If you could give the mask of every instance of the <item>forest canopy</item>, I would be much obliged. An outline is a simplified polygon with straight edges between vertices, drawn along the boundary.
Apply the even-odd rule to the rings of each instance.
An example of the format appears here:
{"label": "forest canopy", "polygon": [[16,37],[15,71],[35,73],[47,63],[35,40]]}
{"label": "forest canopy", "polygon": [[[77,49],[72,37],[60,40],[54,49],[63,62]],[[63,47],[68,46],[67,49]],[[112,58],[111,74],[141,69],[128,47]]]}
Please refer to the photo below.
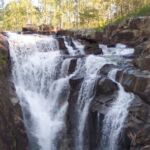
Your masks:
{"label": "forest canopy", "polygon": [[[145,6],[150,6],[150,1],[148,0],[92,0],[40,0],[38,1],[38,5],[34,6],[31,0],[14,0],[9,3],[5,6],[0,9],[0,28],[7,30],[21,30],[22,26],[26,26],[24,25],[29,24],[37,25],[46,24],[55,28],[61,28],[65,29],[74,28],[100,28],[113,21],[123,17],[129,14],[129,13],[134,12]],[[3,1],[0,5],[4,5]]]}

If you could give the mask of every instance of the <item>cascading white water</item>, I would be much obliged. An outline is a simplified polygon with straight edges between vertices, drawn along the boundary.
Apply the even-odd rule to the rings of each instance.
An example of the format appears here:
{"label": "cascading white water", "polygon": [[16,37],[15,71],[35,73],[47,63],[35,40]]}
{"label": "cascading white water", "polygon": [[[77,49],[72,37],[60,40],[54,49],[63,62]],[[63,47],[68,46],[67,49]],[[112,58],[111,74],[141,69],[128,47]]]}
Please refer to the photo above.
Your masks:
{"label": "cascading white water", "polygon": [[90,104],[94,97],[94,89],[96,82],[98,78],[97,73],[99,69],[107,63],[109,63],[105,58],[97,56],[91,55],[87,57],[85,61],[84,68],[85,71],[84,80],[82,84],[80,89],[78,98],[77,102],[78,118],[78,127],[76,141],[76,150],[82,150],[86,149],[84,146],[84,132],[86,121],[88,115],[89,109]]}
{"label": "cascading white water", "polygon": [[116,55],[120,56],[131,55],[134,53],[134,49],[133,48],[129,48],[125,45],[121,44],[117,43],[119,44],[116,44],[116,47],[108,48],[107,45],[99,44],[99,47],[102,48],[103,52],[103,53],[105,56],[110,55]]}
{"label": "cascading white water", "polygon": [[128,114],[128,108],[130,105],[130,104],[134,98],[134,95],[130,93],[125,92],[124,88],[121,85],[121,84],[115,81],[115,80],[117,69],[113,69],[108,75],[109,78],[113,80],[113,81],[117,83],[117,84],[119,88],[118,94],[115,101],[114,102],[110,108],[105,116],[103,123],[103,127],[102,134],[103,132],[101,143],[101,150],[117,150],[118,148],[118,144],[119,136],[121,132],[121,130],[124,124],[124,122]]}
{"label": "cascading white water", "polygon": [[[51,36],[25,35],[9,34],[10,53],[12,60],[12,68],[13,80],[16,90],[18,96],[24,112],[25,123],[30,139],[31,145],[31,149],[36,150],[59,150],[58,142],[64,131],[65,125],[65,118],[68,105],[68,99],[70,92],[69,79],[77,75],[84,78],[79,91],[76,107],[77,111],[77,131],[75,139],[75,150],[86,150],[84,133],[89,110],[90,104],[94,97],[94,88],[98,77],[97,72],[106,64],[115,64],[118,62],[109,56],[116,55],[124,55],[133,53],[133,49],[127,49],[124,45],[118,44],[116,48],[110,49],[103,45],[100,45],[103,49],[104,56],[98,56],[90,55],[82,59],[78,57],[76,68],[73,74],[69,75],[67,74],[72,57],[64,60],[61,52],[60,52],[57,40]],[[114,80],[116,74],[116,70],[114,70],[109,73],[108,77],[112,80],[117,83],[119,88],[118,95],[105,117],[103,124],[103,132],[101,150],[117,150],[117,144],[118,138],[128,113],[128,108],[134,97],[131,93],[126,93],[121,85]],[[65,44],[68,49],[68,51],[71,56],[80,55],[84,55],[84,46],[77,41],[73,41],[75,47],[71,47],[65,40]]]}
{"label": "cascading white water", "polygon": [[69,42],[73,42],[71,43],[75,45],[74,46],[73,48],[71,44],[70,46],[70,43],[66,40],[68,39],[64,38],[65,46],[67,47],[68,51],[71,56],[80,55],[84,55],[85,54],[84,50],[84,46],[78,41],[70,39],[68,40],[72,40]]}
{"label": "cascading white water", "polygon": [[21,35],[13,34],[9,34],[10,53],[12,60],[12,69],[13,79],[17,94],[20,100],[25,115],[26,125],[29,134],[32,138],[31,143],[36,140],[35,145],[31,145],[31,149],[36,150],[34,149],[47,150],[53,150],[57,149],[57,137],[61,136],[60,132],[64,128],[65,116],[68,104],[67,99],[69,95],[69,89],[70,91],[69,82],[69,76],[65,75],[65,71],[64,73],[62,68],[61,70],[61,65],[65,67],[65,62],[62,64],[63,60],[59,51],[58,50],[58,45],[56,40],[52,37]]}

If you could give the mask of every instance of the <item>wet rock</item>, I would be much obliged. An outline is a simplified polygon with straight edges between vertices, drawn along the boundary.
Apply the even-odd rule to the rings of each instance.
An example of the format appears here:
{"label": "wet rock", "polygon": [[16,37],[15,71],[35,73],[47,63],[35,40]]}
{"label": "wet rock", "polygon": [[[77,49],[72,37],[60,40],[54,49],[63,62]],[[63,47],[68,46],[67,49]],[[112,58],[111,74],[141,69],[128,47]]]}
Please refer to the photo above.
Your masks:
{"label": "wet rock", "polygon": [[91,110],[95,112],[96,111],[100,112],[98,113],[105,115],[107,111],[109,106],[110,108],[111,104],[115,98],[118,90],[118,85],[114,82],[108,78],[106,77],[101,77],[103,78],[99,78],[99,81],[98,79],[97,84],[95,88],[95,97],[93,101],[92,102],[91,106]]}
{"label": "wet rock", "polygon": [[100,79],[97,84],[96,92],[96,96],[100,95],[101,94],[109,94],[107,95],[111,94],[117,90],[118,90],[118,87],[116,83],[109,79],[104,77],[105,78]]}
{"label": "wet rock", "polygon": [[107,95],[108,94],[103,95],[105,94],[101,94],[98,96],[96,96],[94,101],[92,102],[91,107],[91,111],[94,112],[98,112],[104,116],[107,112],[109,107],[111,107],[112,102],[114,101],[117,95],[117,92],[114,92],[114,93]]}
{"label": "wet rock", "polygon": [[56,38],[57,40],[59,45],[59,49],[63,51],[65,54],[69,54],[66,47],[64,42],[64,38],[62,37],[58,37]]}
{"label": "wet rock", "polygon": [[129,69],[131,70],[127,70],[121,71],[121,70],[117,72],[117,76],[116,77],[117,81],[118,81],[124,86],[127,91],[131,91],[137,94],[138,95],[144,100],[149,103],[150,103],[149,97],[150,95],[150,75],[148,71],[147,73],[138,71],[139,70]]}
{"label": "wet rock", "polygon": [[116,68],[116,66],[112,64],[107,64],[103,66],[100,70],[98,74],[101,74],[107,76],[110,71],[114,68]]}
{"label": "wet rock", "polygon": [[76,143],[74,142],[75,138],[74,136],[76,135],[78,123],[77,122],[77,103],[79,91],[82,83],[83,82],[83,78],[72,78],[69,80],[70,86],[70,93],[68,101],[69,105],[68,103],[67,117],[67,121],[66,124],[68,144],[70,148],[71,147],[73,150],[75,149],[75,145]]}
{"label": "wet rock", "polygon": [[102,54],[102,49],[98,47],[100,46],[96,43],[91,43],[93,44],[89,43],[85,45],[84,50],[86,54],[96,54],[94,55]]}
{"label": "wet rock", "polygon": [[[9,42],[4,41],[6,42],[3,43],[3,40],[6,39],[0,35],[0,41],[1,45],[0,50],[0,133],[1,131],[0,138],[0,149],[5,150],[18,150],[22,149],[23,150],[27,150],[28,148],[28,142],[22,117],[21,107],[16,99],[17,99],[15,92],[10,83],[9,78],[10,75],[8,61],[8,45],[4,45]],[[10,93],[10,89],[11,87],[11,91]]]}
{"label": "wet rock", "polygon": [[68,71],[68,74],[72,74],[75,70],[77,63],[77,59],[71,59]]}
{"label": "wet rock", "polygon": [[84,55],[77,55],[73,56],[67,55],[63,55],[63,59],[71,58],[74,59],[83,58],[87,56]]}
{"label": "wet rock", "polygon": [[73,42],[71,37],[67,36],[66,38],[65,36],[66,41],[68,42],[69,46],[74,47],[72,48],[76,49],[75,44]]}
{"label": "wet rock", "polygon": [[71,78],[69,81],[70,85],[72,89],[76,89],[77,86],[80,85],[83,80],[83,78]]}

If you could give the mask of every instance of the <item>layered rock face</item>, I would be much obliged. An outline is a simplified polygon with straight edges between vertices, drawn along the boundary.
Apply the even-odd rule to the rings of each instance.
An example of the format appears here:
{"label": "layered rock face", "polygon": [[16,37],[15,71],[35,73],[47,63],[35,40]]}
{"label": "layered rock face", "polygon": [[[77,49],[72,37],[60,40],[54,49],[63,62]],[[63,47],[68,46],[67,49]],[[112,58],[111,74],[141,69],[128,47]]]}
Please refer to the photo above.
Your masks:
{"label": "layered rock face", "polygon": [[18,101],[17,97],[15,93],[13,85],[10,81],[11,75],[10,77],[10,73],[9,54],[8,47],[9,47],[8,43],[6,39],[3,35],[0,34],[0,134],[0,149],[3,150],[28,150],[28,144],[27,137],[24,126],[22,117],[22,113],[21,108]]}
{"label": "layered rock face", "polygon": [[102,42],[108,44],[113,45],[116,43],[123,43],[129,46],[129,47],[133,47],[135,48],[134,57],[132,65],[132,67],[128,67],[118,71],[117,76],[117,80],[124,86],[127,91],[131,91],[132,92],[136,95],[135,99],[129,109],[129,114],[126,121],[124,129],[125,129],[124,132],[126,136],[126,140],[123,141],[125,141],[124,146],[126,145],[126,149],[135,150],[141,149],[142,150],[146,150],[150,149],[150,124],[149,120],[150,112],[150,70],[149,64],[150,58],[150,17],[139,17],[135,18],[132,18],[128,19],[121,23],[117,25],[108,26],[105,30],[103,34],[103,37]]}
{"label": "layered rock face", "polygon": [[[150,17],[139,17],[135,18],[131,18],[124,21],[119,24],[115,25],[111,25],[105,28],[104,32],[99,32],[91,31],[88,35],[88,32],[72,31],[59,31],[57,35],[68,35],[73,37],[78,38],[86,43],[86,49],[90,51],[91,48],[88,48],[90,42],[90,47],[92,47],[92,43],[101,43],[106,44],[111,47],[115,46],[118,43],[122,43],[126,45],[135,49],[134,55],[132,55],[132,59],[131,64],[124,67],[117,72],[116,80],[121,83],[124,87],[126,91],[135,93],[135,98],[129,108],[129,113],[124,125],[120,138],[119,144],[120,150],[149,150],[150,148],[150,102],[150,40]],[[101,133],[101,129],[102,123],[108,108],[110,107],[110,105],[114,98],[116,89],[115,90],[115,86],[106,79],[104,79],[99,81],[96,90],[96,96],[91,105],[88,120],[89,123],[87,129],[88,127],[87,139],[89,138],[91,150],[93,150],[93,146],[98,145],[98,141],[101,137],[96,133]],[[116,67],[112,65],[106,65],[101,70],[101,75],[106,76],[111,69]],[[75,84],[76,88],[80,85],[79,81],[79,85]],[[109,88],[111,88],[111,92],[109,92]],[[94,53],[93,49],[91,53]],[[96,125],[99,124],[99,127]]]}

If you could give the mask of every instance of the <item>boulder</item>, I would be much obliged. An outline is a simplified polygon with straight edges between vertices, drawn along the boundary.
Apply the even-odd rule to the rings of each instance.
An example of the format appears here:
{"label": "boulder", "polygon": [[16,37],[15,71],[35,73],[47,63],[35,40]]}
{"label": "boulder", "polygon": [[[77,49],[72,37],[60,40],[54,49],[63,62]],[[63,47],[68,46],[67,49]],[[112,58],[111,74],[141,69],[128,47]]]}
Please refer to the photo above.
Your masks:
{"label": "boulder", "polygon": [[96,91],[96,96],[100,95],[101,94],[105,94],[103,95],[107,94],[105,95],[109,94],[107,95],[111,94],[117,90],[118,90],[118,87],[116,83],[109,79],[104,77],[105,78],[100,79],[97,84]]}
{"label": "boulder", "polygon": [[86,55],[91,54],[96,54],[94,55],[102,54],[102,49],[100,48],[99,47],[98,43],[94,43],[90,44],[92,43],[87,43],[84,48],[85,54],[88,54]]}
{"label": "boulder", "polygon": [[100,70],[98,74],[100,74],[106,76],[107,76],[110,71],[114,68],[116,68],[116,66],[112,64],[107,64],[103,66]]}
{"label": "boulder", "polygon": [[92,102],[91,107],[91,111],[94,112],[98,112],[98,113],[103,115],[104,116],[107,112],[113,101],[114,100],[115,100],[118,89],[118,87],[116,83],[106,77],[103,77],[98,79],[97,84],[95,88],[95,96]]}

